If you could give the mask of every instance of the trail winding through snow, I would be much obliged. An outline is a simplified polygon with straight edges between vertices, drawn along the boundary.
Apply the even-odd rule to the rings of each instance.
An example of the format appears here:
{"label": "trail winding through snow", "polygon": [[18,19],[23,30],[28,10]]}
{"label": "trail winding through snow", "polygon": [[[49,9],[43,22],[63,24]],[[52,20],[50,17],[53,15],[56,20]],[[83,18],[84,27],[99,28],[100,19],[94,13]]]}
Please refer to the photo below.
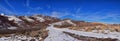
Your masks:
{"label": "trail winding through snow", "polygon": [[100,33],[86,32],[80,31],[72,30],[65,28],[55,28],[54,25],[51,25],[47,27],[47,30],[49,30],[48,35],[48,37],[43,41],[82,41],[80,40],[79,40],[68,35],[64,33],[63,32],[63,31],[73,33],[80,36],[86,36],[91,37],[102,38],[106,38],[119,39],[120,41],[120,33],[118,32],[113,32],[106,34]]}
{"label": "trail winding through snow", "polygon": [[64,33],[63,32],[63,31],[53,27],[53,25],[50,26],[46,29],[49,30],[48,34],[49,36],[43,41],[81,41],[79,40],[78,40]]}

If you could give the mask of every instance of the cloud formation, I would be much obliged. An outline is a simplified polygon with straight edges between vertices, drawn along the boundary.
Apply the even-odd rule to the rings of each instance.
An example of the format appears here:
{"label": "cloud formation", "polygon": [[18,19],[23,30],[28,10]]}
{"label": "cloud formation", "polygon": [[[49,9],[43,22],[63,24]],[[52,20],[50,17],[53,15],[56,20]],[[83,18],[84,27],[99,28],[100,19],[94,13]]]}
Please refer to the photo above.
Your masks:
{"label": "cloud formation", "polygon": [[[71,15],[71,13],[66,11],[64,12],[59,12],[55,11],[51,12],[51,16],[54,17],[63,18],[61,17],[67,16],[71,16],[76,19],[81,20],[89,21],[98,22],[111,23],[120,23],[119,20],[120,22],[119,18],[120,20],[120,14],[113,12],[109,11],[107,12],[97,11],[99,12],[94,12],[90,13],[92,12],[80,13],[81,10],[79,9],[75,11],[77,13],[72,13]],[[78,12],[79,12],[79,13],[78,14]],[[89,14],[88,15],[88,13],[89,13]],[[101,15],[102,14],[104,15]]]}
{"label": "cloud formation", "polygon": [[68,12],[61,12],[53,11],[52,13],[51,11],[51,16],[54,17],[60,18],[71,14],[67,13]]}

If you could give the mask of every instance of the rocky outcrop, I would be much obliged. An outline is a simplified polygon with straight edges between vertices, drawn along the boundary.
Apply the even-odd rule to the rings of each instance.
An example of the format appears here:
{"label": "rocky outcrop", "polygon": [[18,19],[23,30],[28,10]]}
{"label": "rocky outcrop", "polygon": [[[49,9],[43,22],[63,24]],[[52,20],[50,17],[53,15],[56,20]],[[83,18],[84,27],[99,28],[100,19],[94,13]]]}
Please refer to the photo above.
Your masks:
{"label": "rocky outcrop", "polygon": [[26,16],[12,16],[4,15],[0,15],[0,31],[1,35],[3,33],[9,33],[22,32],[22,33],[28,31],[36,30],[45,29],[48,25],[48,24],[59,21],[61,20],[53,17],[52,17],[40,15]]}
{"label": "rocky outcrop", "polygon": [[[62,20],[58,18],[47,16],[41,15],[25,16],[12,16],[4,15],[0,15],[0,37],[6,36],[8,36],[4,38],[12,37],[11,38],[11,39],[16,38],[14,39],[20,39],[24,41],[25,41],[29,39],[29,41],[36,41],[36,40],[40,41],[44,41],[45,38],[49,36],[49,37],[50,41],[53,37],[53,36],[57,37],[56,36],[62,35],[60,37],[64,36],[66,37],[70,36],[68,37],[70,38],[65,40],[70,40],[71,37],[73,41],[74,39],[78,40],[89,41],[89,40],[94,41],[117,41],[117,39],[105,38],[98,38],[94,37],[82,36],[76,35],[73,33],[59,31],[62,30],[65,28],[67,31],[67,29],[86,32],[101,33],[99,32],[106,34],[108,34],[110,32],[120,32],[120,24],[107,24],[95,22],[90,22],[82,21],[67,19]],[[47,30],[45,29],[47,28],[52,25],[53,25],[54,28]],[[50,36],[47,34],[54,35],[52,36]],[[50,30],[52,31],[50,34]],[[56,39],[60,38],[58,37],[59,38],[55,38]],[[64,38],[61,39],[64,40]],[[15,35],[10,35],[13,34]],[[55,35],[56,34],[58,35]],[[19,35],[19,38],[18,37]],[[26,39],[23,39],[24,38]]]}

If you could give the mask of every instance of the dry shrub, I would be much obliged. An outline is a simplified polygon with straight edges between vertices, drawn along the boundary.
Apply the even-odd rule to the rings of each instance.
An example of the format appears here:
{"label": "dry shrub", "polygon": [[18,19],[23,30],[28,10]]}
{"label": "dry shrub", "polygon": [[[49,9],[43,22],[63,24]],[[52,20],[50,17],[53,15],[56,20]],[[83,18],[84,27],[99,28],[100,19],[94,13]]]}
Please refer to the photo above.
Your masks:
{"label": "dry shrub", "polygon": [[44,39],[48,36],[48,30],[44,29],[41,29],[43,30],[39,30],[41,31],[39,32],[41,37]]}
{"label": "dry shrub", "polygon": [[61,24],[63,25],[54,25],[55,27],[60,28],[65,28],[75,26],[66,22],[63,23]]}
{"label": "dry shrub", "polygon": [[39,33],[38,32],[40,31],[31,31],[30,34],[30,36],[34,37],[34,36],[38,37]]}

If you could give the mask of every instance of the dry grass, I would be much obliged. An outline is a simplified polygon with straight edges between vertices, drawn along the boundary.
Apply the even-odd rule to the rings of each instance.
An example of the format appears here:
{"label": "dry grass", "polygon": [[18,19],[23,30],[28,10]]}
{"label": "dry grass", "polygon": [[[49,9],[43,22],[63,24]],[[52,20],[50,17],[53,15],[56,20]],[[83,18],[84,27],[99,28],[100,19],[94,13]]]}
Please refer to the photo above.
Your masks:
{"label": "dry grass", "polygon": [[83,31],[90,32],[94,30],[97,30],[103,33],[104,33],[105,30],[109,30],[111,32],[120,32],[120,26],[108,26],[110,27],[106,26],[89,26],[83,27],[79,27],[73,26],[75,27],[69,27],[69,29],[74,30]]}

